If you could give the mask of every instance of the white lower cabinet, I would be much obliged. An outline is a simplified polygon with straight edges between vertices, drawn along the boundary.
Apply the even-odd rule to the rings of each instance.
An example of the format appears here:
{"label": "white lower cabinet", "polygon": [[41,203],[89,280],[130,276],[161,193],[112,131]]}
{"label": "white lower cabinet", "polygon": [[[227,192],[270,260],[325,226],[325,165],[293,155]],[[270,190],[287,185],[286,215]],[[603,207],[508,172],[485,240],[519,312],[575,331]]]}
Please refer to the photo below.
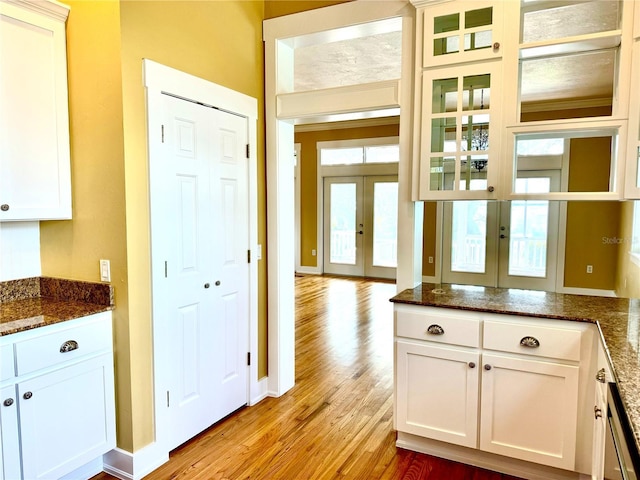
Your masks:
{"label": "white lower cabinet", "polygon": [[399,429],[413,434],[470,447],[476,447],[478,419],[477,403],[478,399],[479,378],[477,373],[480,355],[476,352],[404,341],[398,341],[396,346],[397,360],[397,424]]}
{"label": "white lower cabinet", "polygon": [[485,451],[560,468],[573,470],[575,461],[579,370],[577,366],[560,364],[536,359],[516,358],[484,353],[483,358],[480,430],[480,449]]}
{"label": "white lower cabinet", "polygon": [[1,389],[0,417],[1,423],[3,480],[26,480],[57,479],[93,461],[115,447],[115,422],[114,377],[111,332],[111,313],[107,312],[53,326],[2,337],[2,342],[10,342],[15,353],[16,377],[3,383],[8,384]]}
{"label": "white lower cabinet", "polygon": [[[579,423],[581,385],[585,373],[580,362],[589,350],[588,342],[583,339],[585,324],[543,319],[531,319],[502,315],[455,311],[440,308],[396,305],[395,345],[396,349],[396,429],[400,432],[471,448],[479,451],[571,471],[576,470]],[[434,335],[429,333],[433,325],[444,327],[444,334]],[[463,332],[472,339],[463,340],[459,332]],[[581,453],[579,469],[584,471]]]}

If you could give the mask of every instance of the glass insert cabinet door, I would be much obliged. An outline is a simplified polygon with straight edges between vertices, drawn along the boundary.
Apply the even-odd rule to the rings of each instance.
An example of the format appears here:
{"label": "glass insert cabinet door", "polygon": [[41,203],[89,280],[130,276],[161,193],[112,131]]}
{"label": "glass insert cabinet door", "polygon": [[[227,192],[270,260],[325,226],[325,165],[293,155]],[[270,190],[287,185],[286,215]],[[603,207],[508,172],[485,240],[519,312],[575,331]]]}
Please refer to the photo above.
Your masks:
{"label": "glass insert cabinet door", "polygon": [[423,107],[420,158],[420,196],[422,200],[443,199],[489,199],[496,198],[497,171],[500,136],[499,99],[500,86],[499,61],[488,64],[429,70],[423,73]]}
{"label": "glass insert cabinet door", "polygon": [[431,7],[424,10],[423,25],[423,67],[429,67],[462,62],[501,57],[502,17],[502,2],[463,1]]}

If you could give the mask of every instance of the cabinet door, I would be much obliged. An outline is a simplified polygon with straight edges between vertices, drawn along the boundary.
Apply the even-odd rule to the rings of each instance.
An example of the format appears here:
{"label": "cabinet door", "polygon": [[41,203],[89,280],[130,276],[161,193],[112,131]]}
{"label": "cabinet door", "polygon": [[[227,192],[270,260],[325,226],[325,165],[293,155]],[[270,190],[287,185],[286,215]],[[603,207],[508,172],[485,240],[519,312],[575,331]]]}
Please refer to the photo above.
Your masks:
{"label": "cabinet door", "polygon": [[18,384],[18,393],[20,401],[20,416],[23,476],[31,480],[60,477],[96,458],[115,447],[114,393],[112,356],[108,354],[31,379]]}
{"label": "cabinet door", "polygon": [[71,219],[71,199],[65,33],[64,21],[47,17],[33,11],[19,8],[15,5],[0,2],[0,99],[0,206],[0,221],[14,220]]}
{"label": "cabinet door", "polygon": [[575,462],[579,367],[531,359],[484,354],[481,402],[480,448],[489,452],[564,469],[573,470]]}
{"label": "cabinet door", "polygon": [[13,480],[22,478],[20,471],[20,453],[16,391],[15,384],[0,390],[0,443],[1,447],[0,456],[0,479],[7,480]]}
{"label": "cabinet door", "polygon": [[458,1],[424,9],[423,26],[423,55],[422,64],[425,69],[432,66],[495,58],[499,58],[502,54],[502,49],[500,45],[502,34],[502,2],[470,1]]}
{"label": "cabinet door", "polygon": [[413,434],[474,448],[477,446],[477,433],[478,371],[479,353],[444,347],[398,341],[396,345],[397,364],[396,397],[397,430]]}
{"label": "cabinet door", "polygon": [[422,117],[421,122],[419,195],[421,200],[492,199],[497,198],[498,171],[501,135],[501,110],[500,106],[501,78],[501,61],[482,64],[466,65],[428,70],[423,73],[422,90]]}

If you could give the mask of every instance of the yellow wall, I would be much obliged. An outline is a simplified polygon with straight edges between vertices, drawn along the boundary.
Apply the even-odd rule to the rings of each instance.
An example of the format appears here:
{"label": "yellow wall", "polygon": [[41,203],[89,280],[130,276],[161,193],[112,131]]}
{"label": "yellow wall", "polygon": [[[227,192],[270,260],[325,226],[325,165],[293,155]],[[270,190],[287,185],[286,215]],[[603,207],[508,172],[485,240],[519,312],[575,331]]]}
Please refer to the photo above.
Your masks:
{"label": "yellow wall", "polygon": [[[621,202],[573,202],[567,202],[567,214],[564,285],[568,287],[590,288],[609,290],[616,290],[616,274],[618,258],[618,245],[610,243],[602,239],[617,237],[620,227]],[[610,137],[597,138],[575,138],[571,140],[569,167],[569,191],[608,191],[611,153]],[[586,273],[586,265],[593,265],[593,274]]]}
{"label": "yellow wall", "polygon": [[67,24],[68,73],[73,212],[73,221],[41,222],[41,262],[43,275],[90,281],[99,281],[99,259],[110,259],[112,284],[115,288],[116,308],[114,312],[114,341],[116,352],[117,428],[120,446],[131,450],[131,367],[129,330],[128,281],[125,219],[124,148],[120,54],[120,6],[118,1],[89,2],[83,1],[68,1],[71,9]]}
{"label": "yellow wall", "polygon": [[295,13],[347,2],[352,0],[265,0],[265,18],[272,18]]}
{"label": "yellow wall", "polygon": [[636,263],[632,262],[629,253],[633,239],[633,223],[634,203],[636,208],[640,208],[639,201],[626,201],[621,203],[621,214],[620,229],[616,241],[619,245],[618,254],[616,288],[616,294],[621,297],[634,298],[640,298],[640,267]]}
{"label": "yellow wall", "polygon": [[[226,1],[222,2],[176,1],[157,2],[105,0],[68,2],[72,8],[68,24],[69,75],[74,206],[74,219],[69,222],[43,222],[41,239],[43,274],[96,281],[98,277],[98,259],[109,258],[112,263],[112,282],[116,289],[115,335],[117,387],[118,447],[133,452],[154,441],[153,420],[152,350],[147,161],[144,92],[142,78],[142,59],[147,58],[225,86],[258,99],[259,125],[263,124],[264,87],[262,33],[263,1]],[[266,266],[264,261],[259,263],[259,376],[266,376]],[[262,128],[258,128],[259,243],[266,245],[264,163],[264,136]]]}
{"label": "yellow wall", "polygon": [[317,142],[393,136],[399,136],[399,124],[388,125],[304,132],[296,132],[294,141],[301,144],[300,173],[300,221],[301,265],[316,267],[318,259],[312,255],[312,250],[318,250],[317,238]]}
{"label": "yellow wall", "polygon": [[[433,201],[428,202],[424,202],[423,232],[422,275],[425,276],[435,276],[436,272],[436,264],[439,264],[440,260],[436,256],[436,245],[438,240],[436,235],[437,221],[437,202]],[[428,261],[429,257],[433,257],[434,261],[431,265]]]}

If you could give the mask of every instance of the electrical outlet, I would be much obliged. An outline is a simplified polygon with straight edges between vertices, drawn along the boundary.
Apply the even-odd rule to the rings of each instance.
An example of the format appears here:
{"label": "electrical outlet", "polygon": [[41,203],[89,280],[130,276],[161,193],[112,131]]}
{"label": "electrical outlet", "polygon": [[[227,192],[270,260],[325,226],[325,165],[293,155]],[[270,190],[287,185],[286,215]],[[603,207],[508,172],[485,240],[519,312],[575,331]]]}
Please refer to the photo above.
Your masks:
{"label": "electrical outlet", "polygon": [[593,266],[591,265],[587,265],[586,269],[586,273],[588,274],[592,274],[593,272]]}
{"label": "electrical outlet", "polygon": [[262,245],[260,244],[257,245],[256,254],[257,260],[261,260],[262,258]]}
{"label": "electrical outlet", "polygon": [[105,259],[101,259],[99,263],[100,267],[100,277],[101,281],[105,282],[109,282],[111,281],[110,274],[110,261]]}
{"label": "electrical outlet", "polygon": [[429,256],[428,258],[428,262],[429,264],[433,264],[434,262],[434,258],[433,256]]}
{"label": "electrical outlet", "polygon": [[316,256],[316,250],[314,249],[313,248],[311,252],[312,256]]}

